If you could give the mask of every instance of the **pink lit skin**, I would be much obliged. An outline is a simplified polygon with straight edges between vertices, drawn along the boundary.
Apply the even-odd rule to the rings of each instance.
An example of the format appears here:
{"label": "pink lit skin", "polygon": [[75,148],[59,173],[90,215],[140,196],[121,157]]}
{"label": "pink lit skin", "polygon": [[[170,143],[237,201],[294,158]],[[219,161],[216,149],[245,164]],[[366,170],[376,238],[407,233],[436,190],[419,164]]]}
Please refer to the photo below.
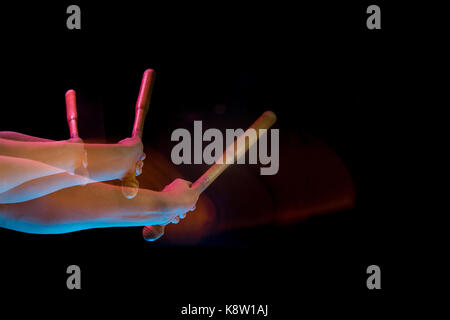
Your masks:
{"label": "pink lit skin", "polygon": [[[145,157],[142,143],[139,137],[125,139],[116,144],[90,144],[71,141],[53,141],[11,132],[0,132],[0,226],[6,228],[23,232],[48,234],[69,232],[92,228],[155,225],[165,225],[172,222],[176,223],[194,208],[200,193],[198,188],[190,188],[190,182],[178,179],[159,192],[141,188],[134,199],[126,199],[122,194],[121,187],[101,182],[122,178],[128,171],[130,167],[136,167],[136,176],[141,173]],[[85,151],[88,159],[88,178],[78,174]]]}

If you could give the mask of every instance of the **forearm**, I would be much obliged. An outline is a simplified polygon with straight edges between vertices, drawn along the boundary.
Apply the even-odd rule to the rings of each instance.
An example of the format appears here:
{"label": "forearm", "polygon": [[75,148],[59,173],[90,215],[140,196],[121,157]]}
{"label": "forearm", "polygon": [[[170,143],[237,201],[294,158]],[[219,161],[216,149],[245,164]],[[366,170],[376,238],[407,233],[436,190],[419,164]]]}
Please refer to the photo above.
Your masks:
{"label": "forearm", "polygon": [[0,156],[4,156],[32,160],[46,164],[66,171],[73,172],[75,163],[77,159],[73,159],[74,151],[76,148],[81,149],[83,145],[79,144],[71,144],[66,141],[56,141],[46,142],[42,141],[38,142],[32,141],[17,141],[0,138]]}
{"label": "forearm", "polygon": [[[3,167],[5,174],[1,172],[5,186],[0,188],[0,203],[14,203],[32,200],[66,188],[83,185],[115,179],[124,175],[118,168],[116,172],[115,176],[110,170],[108,175],[107,171],[98,163],[88,170],[88,176],[82,176],[75,174],[70,174],[66,172],[35,161],[15,158],[10,158],[12,162],[11,166]],[[0,166],[5,163],[0,160]],[[7,177],[8,175],[12,176],[8,181]],[[33,173],[24,175],[27,172]],[[12,165],[15,169],[11,169]],[[18,164],[21,164],[19,169]]]}
{"label": "forearm", "polygon": [[91,183],[97,182],[78,175],[73,175],[66,173],[59,173],[27,181],[15,187],[0,194],[0,204],[15,203],[27,201],[38,198],[63,189],[75,186],[84,185]]}
{"label": "forearm", "polygon": [[122,194],[120,187],[102,183],[96,183],[81,187],[74,187],[62,190],[37,199],[25,202],[10,204],[0,204],[0,223],[2,227],[19,231],[31,233],[63,233],[92,228],[133,226],[140,226],[156,224],[168,224],[179,212],[178,207],[174,201],[163,192],[159,192],[143,189],[139,190],[138,195],[132,199],[126,199]]}
{"label": "forearm", "polygon": [[[5,156],[32,160],[46,164],[63,170],[72,173],[81,165],[80,161],[82,156],[81,152],[87,152],[88,171],[91,178],[96,181],[104,181],[118,179],[122,178],[132,167],[138,159],[129,158],[132,153],[132,147],[121,144],[89,144],[75,143],[67,141],[51,141],[27,136],[23,137],[16,133],[7,135],[0,135],[0,156]],[[19,140],[12,140],[12,138],[21,139],[27,138],[27,141]]]}
{"label": "forearm", "polygon": [[57,174],[63,172],[63,170],[48,165],[43,163],[27,159],[3,156],[0,155],[0,193],[3,193],[16,187],[28,181],[39,178]]}
{"label": "forearm", "polygon": [[10,140],[19,141],[38,142],[52,142],[53,140],[37,137],[32,136],[16,132],[10,131],[0,131],[0,138]]}
{"label": "forearm", "polygon": [[123,178],[129,169],[130,170],[136,163],[137,159],[130,158],[130,147],[119,144],[85,144],[85,149],[87,152],[88,168],[89,176],[92,180],[99,181],[105,181],[119,179]]}

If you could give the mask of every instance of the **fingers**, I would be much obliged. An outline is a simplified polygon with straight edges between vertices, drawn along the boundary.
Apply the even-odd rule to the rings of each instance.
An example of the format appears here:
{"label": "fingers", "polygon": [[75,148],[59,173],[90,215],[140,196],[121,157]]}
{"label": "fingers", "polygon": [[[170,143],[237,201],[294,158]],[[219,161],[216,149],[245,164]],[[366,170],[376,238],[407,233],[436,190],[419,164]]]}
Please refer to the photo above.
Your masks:
{"label": "fingers", "polygon": [[[180,214],[174,218],[171,222],[171,223],[176,224],[178,224],[182,219],[186,218],[187,214],[188,213],[184,212]],[[195,206],[190,210],[191,211],[195,210]]]}
{"label": "fingers", "polygon": [[176,217],[172,220],[173,225],[174,224],[178,224],[180,222],[180,218],[178,216]]}
{"label": "fingers", "polygon": [[136,176],[138,176],[142,173],[144,162],[141,160],[137,162],[136,165]]}
{"label": "fingers", "polygon": [[135,175],[138,176],[142,174],[142,168],[136,167]]}
{"label": "fingers", "polygon": [[146,159],[146,153],[145,155],[144,151],[140,157],[140,160],[137,161],[136,166],[136,176],[138,176],[143,173],[142,172],[144,164],[144,160]]}

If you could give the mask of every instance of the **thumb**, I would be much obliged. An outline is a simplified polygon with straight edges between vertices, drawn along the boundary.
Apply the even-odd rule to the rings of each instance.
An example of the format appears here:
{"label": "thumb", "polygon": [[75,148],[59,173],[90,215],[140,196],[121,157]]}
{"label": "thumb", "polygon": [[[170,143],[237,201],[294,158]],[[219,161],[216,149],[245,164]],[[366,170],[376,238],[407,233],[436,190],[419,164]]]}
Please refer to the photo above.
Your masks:
{"label": "thumb", "polygon": [[192,188],[196,191],[200,193],[204,191],[208,186],[210,181],[209,177],[201,177],[196,181],[195,181]]}

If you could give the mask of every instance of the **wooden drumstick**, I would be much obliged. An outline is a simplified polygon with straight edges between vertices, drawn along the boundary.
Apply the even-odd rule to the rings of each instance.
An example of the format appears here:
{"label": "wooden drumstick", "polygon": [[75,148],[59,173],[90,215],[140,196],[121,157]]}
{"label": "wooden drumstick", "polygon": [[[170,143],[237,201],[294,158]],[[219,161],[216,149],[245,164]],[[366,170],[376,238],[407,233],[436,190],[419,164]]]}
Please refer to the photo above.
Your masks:
{"label": "wooden drumstick", "polygon": [[[240,136],[235,140],[233,144],[229,145],[220,158],[199,178],[192,184],[191,189],[203,184],[201,192],[202,192],[221,174],[232,164],[237,162],[236,161],[240,158],[254,145],[255,145],[262,133],[259,129],[268,129],[276,122],[276,115],[271,111],[266,111]],[[165,226],[157,225],[145,226],[143,229],[143,236],[146,241],[154,241],[160,238],[164,234]],[[253,130],[257,131],[256,135],[251,134]],[[231,158],[235,161],[226,160]],[[249,143],[245,143],[247,139]]]}
{"label": "wooden drumstick", "polygon": [[[67,122],[69,127],[70,135],[71,140],[75,143],[83,143],[79,136],[78,127],[77,102],[76,104],[76,94],[75,90],[71,89],[65,93],[66,110]],[[87,163],[87,154],[85,150],[82,161],[82,167],[77,169],[76,173],[85,177],[88,178]]]}
{"label": "wooden drumstick", "polygon": [[[142,79],[138,97],[136,104],[135,111],[135,119],[132,133],[132,137],[137,137],[142,138],[145,118],[148,111],[151,96],[155,78],[156,72],[151,69],[147,69],[144,73]],[[134,165],[122,179],[122,193],[126,198],[130,199],[135,197],[139,189],[139,183],[136,177],[136,168]]]}
{"label": "wooden drumstick", "polygon": [[78,121],[77,109],[76,98],[76,94],[75,90],[72,89],[67,91],[65,95],[66,109],[67,122],[69,127],[70,135],[71,139],[77,140],[79,137],[77,121]]}

